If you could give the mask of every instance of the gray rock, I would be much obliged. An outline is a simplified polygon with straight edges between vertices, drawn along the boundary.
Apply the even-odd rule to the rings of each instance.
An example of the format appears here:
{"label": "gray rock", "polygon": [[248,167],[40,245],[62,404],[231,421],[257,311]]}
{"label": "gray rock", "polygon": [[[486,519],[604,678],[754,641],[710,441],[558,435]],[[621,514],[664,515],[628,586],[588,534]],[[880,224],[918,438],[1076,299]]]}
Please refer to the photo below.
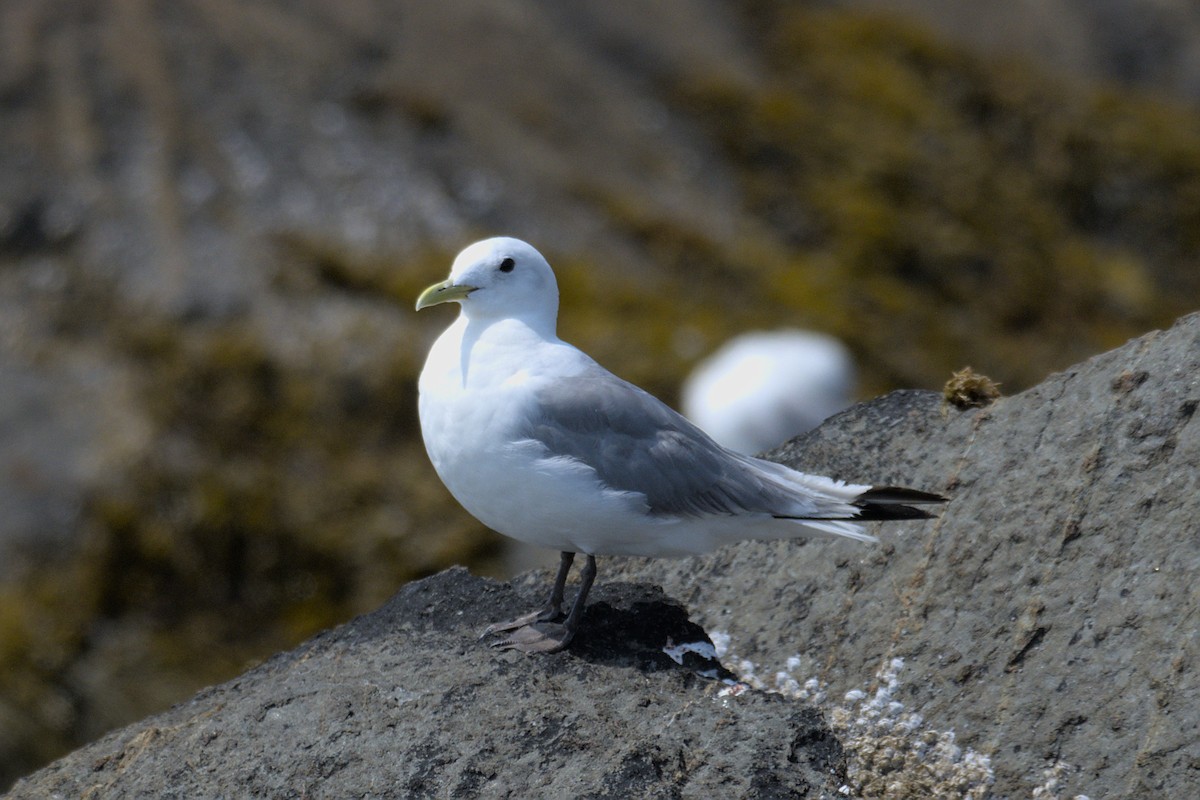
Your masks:
{"label": "gray rock", "polygon": [[1196,572],[1200,430],[1192,421],[1200,399],[1200,315],[1192,315],[984,409],[948,410],[932,392],[898,392],[848,411],[771,455],[783,461],[848,479],[908,483],[952,496],[940,519],[883,529],[884,544],[871,550],[848,543],[744,543],[700,559],[607,561],[582,634],[567,653],[545,658],[492,653],[472,640],[487,620],[537,604],[548,577],[533,574],[504,587],[455,570],[408,586],[382,609],[326,634],[168,712],[110,735],[20,782],[11,796],[434,796],[819,796],[849,785],[899,797],[929,786],[904,774],[888,751],[912,731],[895,725],[892,734],[845,719],[851,697],[825,702],[848,753],[813,708],[779,693],[720,697],[721,684],[676,667],[660,652],[664,643],[704,639],[681,608],[641,581],[651,580],[696,609],[698,623],[729,635],[735,652],[770,670],[815,679],[813,697],[840,698],[849,690],[877,688],[869,676],[893,664],[887,699],[925,718],[912,726],[925,745],[912,750],[933,764],[952,730],[959,745],[990,757],[995,784],[973,783],[970,796],[1195,796],[1200,758]]}
{"label": "gray rock", "polygon": [[497,616],[535,606],[547,587],[538,579],[503,586],[456,569],[407,585],[384,607],[329,632],[169,711],[109,735],[17,783],[9,797],[308,798],[380,797],[777,798],[833,796],[845,777],[841,746],[815,708],[754,690],[722,697],[723,683],[701,677],[665,656],[666,642],[708,641],[682,608],[651,586],[610,583],[598,590],[585,620],[589,635],[567,653],[537,658],[493,651],[475,641],[478,630]]}
{"label": "gray rock", "polygon": [[[904,658],[898,700],[938,730],[954,730],[958,744],[991,756],[997,797],[1026,796],[1040,785],[1060,795],[1196,797],[1200,784],[1200,639],[1196,634],[1200,598],[1195,577],[1200,573],[1200,426],[1193,420],[1200,401],[1200,315],[1190,315],[1165,332],[1153,332],[984,409],[945,409],[933,392],[898,392],[852,409],[769,455],[785,463],[850,480],[900,483],[947,493],[952,499],[939,520],[882,528],[883,545],[868,549],[840,543],[746,543],[687,561],[628,561],[615,574],[625,580],[651,580],[688,605],[708,631],[728,632],[732,649],[769,674],[798,653],[805,673],[827,684],[830,698],[860,687],[886,660]],[[601,577],[614,578],[613,566],[601,564]]]}

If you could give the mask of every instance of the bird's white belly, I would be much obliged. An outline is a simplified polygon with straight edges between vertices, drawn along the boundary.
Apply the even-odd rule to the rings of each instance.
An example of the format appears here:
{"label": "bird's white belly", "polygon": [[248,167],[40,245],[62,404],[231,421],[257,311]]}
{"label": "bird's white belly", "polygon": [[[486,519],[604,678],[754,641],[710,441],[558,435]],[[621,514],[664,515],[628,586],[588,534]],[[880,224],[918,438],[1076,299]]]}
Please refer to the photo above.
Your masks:
{"label": "bird's white belly", "polygon": [[[541,444],[520,437],[534,391],[526,369],[500,369],[494,365],[505,360],[486,350],[495,343],[478,343],[464,367],[461,331],[451,329],[434,345],[421,378],[419,409],[423,437],[429,457],[441,479],[460,504],[488,527],[517,540],[554,549],[597,554],[629,553],[627,544],[641,548],[663,522],[645,516],[643,495],[611,490],[601,485],[592,469],[566,458],[549,458]],[[539,350],[533,346],[516,359],[524,367],[538,362]]]}
{"label": "bird's white belly", "polygon": [[[530,440],[516,441],[518,421],[503,404],[492,404],[483,417],[478,403],[432,402],[423,397],[421,412],[423,431],[430,459],[447,488],[467,511],[493,530],[520,541],[554,549],[597,554],[624,553],[653,537],[653,530],[665,524],[643,515],[644,501],[641,495],[603,488],[590,468],[567,459],[546,457],[543,446]],[[470,425],[464,425],[463,414],[476,414]],[[457,435],[469,427],[476,435]]]}
{"label": "bird's white belly", "polygon": [[515,540],[547,548],[600,555],[681,555],[704,552],[720,544],[723,536],[706,534],[700,521],[647,515],[644,495],[615,490],[600,483],[592,469],[573,459],[548,457],[543,446],[531,440],[520,440],[520,399],[491,391],[486,403],[466,392],[423,392],[420,403],[422,429],[429,457],[443,483],[466,510],[488,527]]}

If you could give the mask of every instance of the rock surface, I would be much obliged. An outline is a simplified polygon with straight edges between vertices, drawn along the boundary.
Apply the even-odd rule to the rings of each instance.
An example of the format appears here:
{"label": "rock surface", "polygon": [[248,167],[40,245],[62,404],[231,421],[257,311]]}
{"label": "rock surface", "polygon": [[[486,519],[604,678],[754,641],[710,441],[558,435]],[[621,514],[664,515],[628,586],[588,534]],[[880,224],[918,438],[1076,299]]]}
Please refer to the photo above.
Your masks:
{"label": "rock surface", "polygon": [[688,605],[708,631],[728,632],[732,649],[770,673],[799,653],[803,673],[828,684],[830,697],[860,687],[885,660],[904,658],[898,699],[936,728],[954,730],[958,743],[991,756],[997,797],[1021,797],[1052,780],[1054,795],[1195,797],[1200,787],[1200,638],[1195,634],[1200,601],[1196,578],[1200,571],[1200,425],[1194,419],[1200,400],[1200,315],[1190,315],[1165,332],[1153,332],[984,409],[946,410],[935,393],[899,392],[851,409],[770,455],[777,460],[850,480],[902,483],[945,493],[952,498],[938,521],[880,530],[883,544],[871,550],[843,544],[746,543],[689,561],[626,562],[623,568],[601,567],[601,578],[653,581]]}
{"label": "rock surface", "polygon": [[844,778],[843,750],[819,712],[810,706],[756,691],[721,697],[723,683],[701,677],[670,660],[661,649],[669,642],[708,641],[683,610],[652,587],[616,583],[600,587],[585,619],[589,635],[567,653],[535,658],[493,651],[475,641],[478,631],[498,615],[536,606],[546,586],[538,580],[503,586],[456,569],[407,585],[385,607],[322,635],[164,713],[109,735],[17,783],[9,798],[239,797],[306,798],[384,797],[768,798],[833,796]]}
{"label": "rock surface", "polygon": [[[490,619],[537,605],[548,578],[534,574],[502,586],[454,570],[407,586],[388,604],[167,712],[109,735],[18,783],[11,797],[219,796],[223,793],[300,796],[821,796],[850,783],[891,796],[910,796],[859,736],[847,752],[811,705],[754,690],[722,698],[721,684],[677,667],[661,652],[664,643],[704,640],[704,632],[647,580],[695,608],[698,623],[729,636],[735,652],[770,670],[781,669],[848,702],[882,664],[893,665],[886,696],[992,761],[991,796],[1194,796],[1200,784],[1200,687],[1196,638],[1200,443],[1200,315],[1192,315],[983,409],[947,410],[932,392],[899,392],[851,409],[772,454],[780,460],[854,480],[866,477],[944,491],[953,497],[940,519],[886,529],[878,549],[845,544],[745,543],[697,559],[607,561],[582,633],[567,653],[545,658],[493,653],[472,637]],[[855,759],[871,759],[876,776],[854,775]],[[971,797],[988,797],[986,785],[976,784]]]}

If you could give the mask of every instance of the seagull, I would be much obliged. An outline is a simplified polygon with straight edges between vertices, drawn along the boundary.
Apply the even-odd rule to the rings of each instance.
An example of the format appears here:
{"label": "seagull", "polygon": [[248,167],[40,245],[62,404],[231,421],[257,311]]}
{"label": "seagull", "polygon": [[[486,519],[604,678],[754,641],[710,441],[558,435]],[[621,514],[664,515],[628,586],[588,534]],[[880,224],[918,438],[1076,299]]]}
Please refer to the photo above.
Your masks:
{"label": "seagull", "polygon": [[828,417],[850,406],[855,381],[853,360],[847,347],[833,336],[811,331],[785,329],[744,333],[732,339],[695,367],[681,388],[682,413],[724,447],[746,454],[759,453],[816,427]]}
{"label": "seagull", "polygon": [[[483,633],[493,647],[529,652],[556,652],[565,649],[578,631],[587,597],[597,574],[596,555],[675,557],[702,553],[736,541],[822,537],[877,542],[857,521],[925,519],[931,516],[919,506],[944,502],[941,495],[900,487],[857,485],[799,471],[726,449],[661,401],[611,373],[556,334],[559,295],[555,276],[547,260],[529,243],[500,236],[469,245],[454,260],[448,279],[425,289],[416,300],[416,310],[447,303],[459,303],[459,315],[432,345],[419,380],[419,415],[424,444],[435,471],[456,500],[482,524],[510,538],[562,552],[557,574],[546,606],[514,619],[489,625]],[[565,584],[577,553],[586,557],[575,599],[564,616]]]}

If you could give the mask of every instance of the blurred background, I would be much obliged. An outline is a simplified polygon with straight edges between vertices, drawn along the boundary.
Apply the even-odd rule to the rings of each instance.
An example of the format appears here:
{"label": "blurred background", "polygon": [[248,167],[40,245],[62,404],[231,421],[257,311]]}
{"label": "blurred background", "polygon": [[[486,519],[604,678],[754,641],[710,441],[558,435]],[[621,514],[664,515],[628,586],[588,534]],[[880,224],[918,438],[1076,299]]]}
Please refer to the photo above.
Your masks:
{"label": "blurred background", "polygon": [[855,365],[859,400],[897,387],[939,388],[953,370],[969,364],[1013,392],[1200,306],[1200,6],[1180,0],[848,0],[844,2],[519,0],[426,3],[368,0],[5,0],[0,4],[0,788],[66,750],[167,705],[384,600],[404,582],[459,562],[497,576],[512,568],[504,543],[457,508],[426,462],[416,423],[416,378],[427,348],[454,312],[411,310],[419,289],[444,277],[455,252],[478,237],[508,233],[534,242],[557,268],[563,294],[561,335],[673,404],[687,371],[729,338],[748,329],[807,328],[841,339]]}

